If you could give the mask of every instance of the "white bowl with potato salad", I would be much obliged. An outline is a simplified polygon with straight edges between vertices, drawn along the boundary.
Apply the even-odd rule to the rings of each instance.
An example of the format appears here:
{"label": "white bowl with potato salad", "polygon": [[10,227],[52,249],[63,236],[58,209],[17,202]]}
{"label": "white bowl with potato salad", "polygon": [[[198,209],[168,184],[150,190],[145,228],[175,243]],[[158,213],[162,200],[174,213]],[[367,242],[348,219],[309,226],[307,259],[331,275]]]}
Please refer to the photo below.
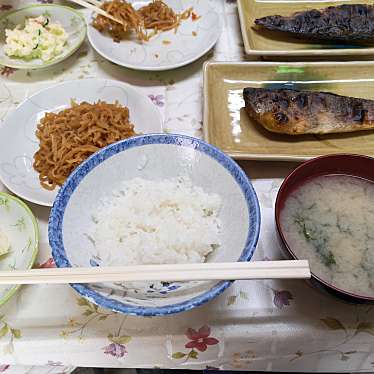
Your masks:
{"label": "white bowl with potato salad", "polygon": [[77,50],[84,40],[86,35],[86,23],[83,16],[72,8],[58,5],[47,4],[45,5],[33,5],[7,13],[0,18],[0,64],[14,68],[21,69],[34,69],[43,68],[57,63],[62,61],[71,55]]}

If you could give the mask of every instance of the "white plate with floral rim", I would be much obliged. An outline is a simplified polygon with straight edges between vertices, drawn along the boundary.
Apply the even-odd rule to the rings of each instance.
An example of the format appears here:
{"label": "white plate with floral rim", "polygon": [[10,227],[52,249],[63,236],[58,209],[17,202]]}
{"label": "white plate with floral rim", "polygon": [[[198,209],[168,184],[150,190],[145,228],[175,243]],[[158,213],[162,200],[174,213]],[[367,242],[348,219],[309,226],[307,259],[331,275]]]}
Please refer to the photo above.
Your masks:
{"label": "white plate with floral rim", "polygon": [[[37,222],[33,214],[26,204],[17,198],[4,192],[0,192],[0,229],[6,236],[10,245],[8,253],[0,256],[0,271],[19,270],[26,270],[32,268],[37,255],[38,250],[39,232]],[[18,289],[20,285],[0,285],[0,306],[11,298]]]}
{"label": "white plate with floral rim", "polygon": [[[60,5],[47,4],[43,5],[33,5],[6,13],[0,19],[0,64],[14,68],[21,69],[39,69],[56,64],[64,60],[71,55],[78,49],[85,39],[87,27],[84,17],[78,12],[72,8]],[[8,57],[4,52],[5,38],[5,30],[14,28],[18,25],[23,25],[27,17],[37,17],[43,15],[50,19],[54,23],[59,23],[65,30],[68,35],[68,39],[63,53],[48,61],[44,61],[41,59],[33,59],[29,61],[19,58]]]}
{"label": "white plate with floral rim", "polygon": [[37,204],[47,206],[52,206],[58,190],[48,191],[40,185],[38,173],[33,169],[33,158],[35,153],[39,148],[39,143],[35,133],[39,120],[48,112],[58,112],[71,106],[71,99],[79,103],[85,101],[93,104],[99,100],[111,103],[117,101],[122,105],[129,108],[130,116],[130,121],[134,124],[136,132],[144,134],[151,133],[159,133],[163,131],[162,118],[160,112],[148,97],[139,92],[131,86],[122,82],[103,79],[85,79],[65,82],[39,92],[29,98],[5,118],[0,128],[0,181],[11,191],[22,198]]}
{"label": "white plate with floral rim", "polygon": [[[98,32],[91,24],[93,15],[90,17],[88,29],[88,38],[94,49],[105,58],[119,65],[138,70],[160,71],[177,68],[191,63],[204,55],[215,45],[222,31],[222,22],[220,16],[208,0],[164,0],[167,5],[171,7],[174,11],[180,13],[192,7],[194,16],[182,21],[177,31],[173,30],[161,33],[152,38],[147,42],[140,43],[133,34],[128,40],[124,40],[118,43],[113,41],[110,35]],[[131,2],[136,9],[149,3],[149,0],[132,0]]]}

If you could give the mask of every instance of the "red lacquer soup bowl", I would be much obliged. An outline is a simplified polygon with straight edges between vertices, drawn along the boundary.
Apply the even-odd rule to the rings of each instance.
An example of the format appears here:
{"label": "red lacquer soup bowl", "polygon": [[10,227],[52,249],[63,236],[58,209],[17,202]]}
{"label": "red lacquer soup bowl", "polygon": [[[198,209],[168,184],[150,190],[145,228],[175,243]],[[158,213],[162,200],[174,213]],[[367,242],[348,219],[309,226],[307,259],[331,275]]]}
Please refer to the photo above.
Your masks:
{"label": "red lacquer soup bowl", "polygon": [[[359,155],[347,154],[335,154],[315,158],[303,163],[290,173],[284,181],[278,192],[275,208],[275,215],[277,231],[282,247],[286,256],[293,259],[300,259],[296,255],[297,250],[289,245],[282,230],[281,221],[281,212],[284,207],[287,200],[292,192],[309,180],[320,176],[329,175],[342,175],[358,177],[374,183],[374,158]],[[313,272],[313,267],[311,266],[312,277],[311,281],[314,286],[349,302],[358,303],[374,303],[374,295],[370,297],[353,293],[343,289],[336,287],[320,277],[316,276]]]}

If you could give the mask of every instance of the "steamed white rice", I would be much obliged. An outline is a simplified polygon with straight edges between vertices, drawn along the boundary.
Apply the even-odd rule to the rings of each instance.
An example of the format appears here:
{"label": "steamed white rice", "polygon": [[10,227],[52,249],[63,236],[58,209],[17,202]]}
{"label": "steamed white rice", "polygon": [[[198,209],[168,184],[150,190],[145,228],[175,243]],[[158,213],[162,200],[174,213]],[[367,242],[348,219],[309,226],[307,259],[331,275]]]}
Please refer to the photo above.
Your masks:
{"label": "steamed white rice", "polygon": [[92,237],[98,257],[103,265],[159,264],[174,263],[195,263],[204,262],[207,255],[220,245],[220,221],[218,217],[222,199],[216,194],[208,194],[201,188],[193,185],[187,177],[157,181],[153,181],[137,178],[123,182],[120,188],[109,197],[99,202],[97,210],[93,217],[95,224]]}

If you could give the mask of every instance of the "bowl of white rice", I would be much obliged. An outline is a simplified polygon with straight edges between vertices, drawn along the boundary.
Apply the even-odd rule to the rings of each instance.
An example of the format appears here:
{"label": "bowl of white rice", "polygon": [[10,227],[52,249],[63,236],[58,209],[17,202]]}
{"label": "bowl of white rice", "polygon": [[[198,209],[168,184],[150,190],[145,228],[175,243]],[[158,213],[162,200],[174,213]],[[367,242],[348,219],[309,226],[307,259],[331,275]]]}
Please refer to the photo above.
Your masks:
{"label": "bowl of white rice", "polygon": [[[260,229],[260,211],[257,196],[247,176],[233,160],[216,148],[198,139],[182,135],[164,134],[155,134],[135,137],[110,145],[96,153],[80,165],[70,176],[60,190],[53,206],[49,222],[49,240],[57,267],[75,267],[222,262],[249,261],[255,251]],[[72,284],[73,288],[81,295],[99,306],[123,313],[144,316],[165,315],[189,310],[212,299],[224,291],[233,282],[225,281],[191,281],[187,282],[151,282]]]}

